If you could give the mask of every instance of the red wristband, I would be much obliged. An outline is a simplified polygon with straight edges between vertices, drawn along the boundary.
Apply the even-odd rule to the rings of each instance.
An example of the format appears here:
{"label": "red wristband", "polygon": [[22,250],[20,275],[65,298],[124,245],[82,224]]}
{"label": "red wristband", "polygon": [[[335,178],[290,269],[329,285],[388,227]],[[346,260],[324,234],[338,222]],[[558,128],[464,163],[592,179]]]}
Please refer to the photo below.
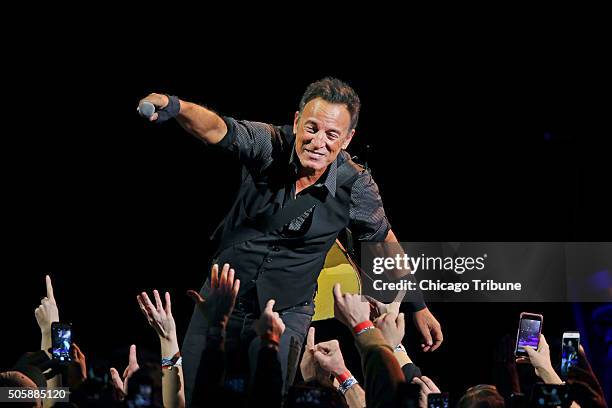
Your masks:
{"label": "red wristband", "polygon": [[348,370],[343,373],[337,376],[336,377],[339,383],[340,384],[344,383],[346,380],[352,376],[352,374]]}
{"label": "red wristband", "polygon": [[280,345],[280,340],[278,336],[274,334],[270,333],[267,333],[263,335],[262,334],[261,339],[262,341],[266,341],[275,345],[278,346]]}
{"label": "red wristband", "polygon": [[367,320],[356,325],[353,329],[354,334],[356,334],[369,327],[373,327],[374,326],[372,322],[369,320]]}

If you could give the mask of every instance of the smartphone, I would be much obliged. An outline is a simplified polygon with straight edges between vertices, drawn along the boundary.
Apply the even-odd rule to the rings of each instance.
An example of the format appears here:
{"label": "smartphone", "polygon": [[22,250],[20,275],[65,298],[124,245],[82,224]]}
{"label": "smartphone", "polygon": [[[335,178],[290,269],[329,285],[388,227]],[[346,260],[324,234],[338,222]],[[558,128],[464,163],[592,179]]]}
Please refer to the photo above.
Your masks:
{"label": "smartphone", "polygon": [[529,346],[534,349],[538,349],[540,333],[542,329],[543,315],[524,312],[520,314],[519,325],[515,350],[515,356],[520,357],[524,357],[528,356],[526,351],[524,349],[525,346]]}
{"label": "smartphone", "polygon": [[576,331],[563,332],[562,345],[561,372],[561,376],[565,379],[567,379],[568,373],[570,368],[578,364],[578,353],[580,341],[580,333]]}
{"label": "smartphone", "polygon": [[427,402],[428,408],[448,408],[449,406],[448,393],[431,393],[426,397],[428,397],[428,401]]}
{"label": "smartphone", "polygon": [[72,329],[70,323],[65,323],[53,322],[51,327],[52,345],[52,359],[62,364],[66,364],[71,362],[70,351],[72,343]]}
{"label": "smartphone", "polygon": [[569,395],[567,384],[550,384],[538,383],[533,386],[530,404],[531,407],[569,407],[572,401]]}

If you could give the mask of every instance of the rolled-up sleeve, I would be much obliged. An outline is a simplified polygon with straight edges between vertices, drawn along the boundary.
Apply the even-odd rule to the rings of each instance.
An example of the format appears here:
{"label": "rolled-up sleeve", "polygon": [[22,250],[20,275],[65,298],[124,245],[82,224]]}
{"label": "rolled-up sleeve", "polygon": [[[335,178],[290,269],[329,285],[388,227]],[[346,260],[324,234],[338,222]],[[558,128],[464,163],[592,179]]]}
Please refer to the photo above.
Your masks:
{"label": "rolled-up sleeve", "polygon": [[351,192],[351,197],[349,214],[350,218],[350,228],[353,234],[354,238],[360,241],[367,241],[380,242],[384,241],[391,227],[385,213],[379,190],[370,173],[366,171],[361,174],[354,183]]}
{"label": "rolled-up sleeve", "polygon": [[280,138],[277,129],[273,126],[266,123],[238,120],[228,117],[222,117],[227,126],[227,132],[224,138],[218,143],[215,146],[229,152],[236,157],[246,166],[252,170],[259,170],[267,166],[272,160],[272,154],[275,143],[280,143]]}

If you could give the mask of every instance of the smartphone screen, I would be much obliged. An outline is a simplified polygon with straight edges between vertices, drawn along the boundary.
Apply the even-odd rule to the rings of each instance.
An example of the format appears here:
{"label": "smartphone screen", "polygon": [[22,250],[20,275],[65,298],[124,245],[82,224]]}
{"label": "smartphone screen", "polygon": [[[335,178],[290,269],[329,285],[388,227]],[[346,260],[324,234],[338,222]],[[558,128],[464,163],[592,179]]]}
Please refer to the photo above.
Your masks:
{"label": "smartphone screen", "polygon": [[54,322],[52,325],[52,358],[61,363],[67,363],[71,361],[70,356],[70,350],[72,342],[72,332],[71,325],[69,324]]}
{"label": "smartphone screen", "polygon": [[449,408],[448,395],[447,393],[431,393],[427,395],[428,399],[427,404],[428,404],[428,408]]}
{"label": "smartphone screen", "polygon": [[563,335],[562,344],[562,348],[561,371],[562,377],[567,378],[570,367],[576,366],[578,363],[578,352],[580,341],[580,336],[579,332],[565,332]]}
{"label": "smartphone screen", "polygon": [[520,318],[515,355],[520,356],[528,356],[524,348],[525,346],[529,346],[537,350],[539,343],[539,337],[541,332],[542,322],[542,316],[536,314],[522,313]]}
{"label": "smartphone screen", "polygon": [[534,385],[532,391],[531,402],[530,406],[555,407],[569,407],[571,400],[568,391],[567,384],[547,384],[539,383]]}

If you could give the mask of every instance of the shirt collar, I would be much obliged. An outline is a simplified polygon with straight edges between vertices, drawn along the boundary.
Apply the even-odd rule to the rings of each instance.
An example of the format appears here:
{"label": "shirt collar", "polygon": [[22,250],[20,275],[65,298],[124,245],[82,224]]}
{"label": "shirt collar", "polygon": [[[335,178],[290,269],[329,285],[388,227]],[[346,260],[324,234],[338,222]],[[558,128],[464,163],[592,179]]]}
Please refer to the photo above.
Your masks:
{"label": "shirt collar", "polygon": [[[339,154],[336,158],[328,167],[325,172],[317,181],[313,186],[319,188],[326,187],[329,193],[334,197],[335,197],[337,186],[337,178],[338,160]],[[295,144],[294,142],[291,150],[290,163],[290,168],[293,174],[296,175],[301,165],[295,149]]]}

